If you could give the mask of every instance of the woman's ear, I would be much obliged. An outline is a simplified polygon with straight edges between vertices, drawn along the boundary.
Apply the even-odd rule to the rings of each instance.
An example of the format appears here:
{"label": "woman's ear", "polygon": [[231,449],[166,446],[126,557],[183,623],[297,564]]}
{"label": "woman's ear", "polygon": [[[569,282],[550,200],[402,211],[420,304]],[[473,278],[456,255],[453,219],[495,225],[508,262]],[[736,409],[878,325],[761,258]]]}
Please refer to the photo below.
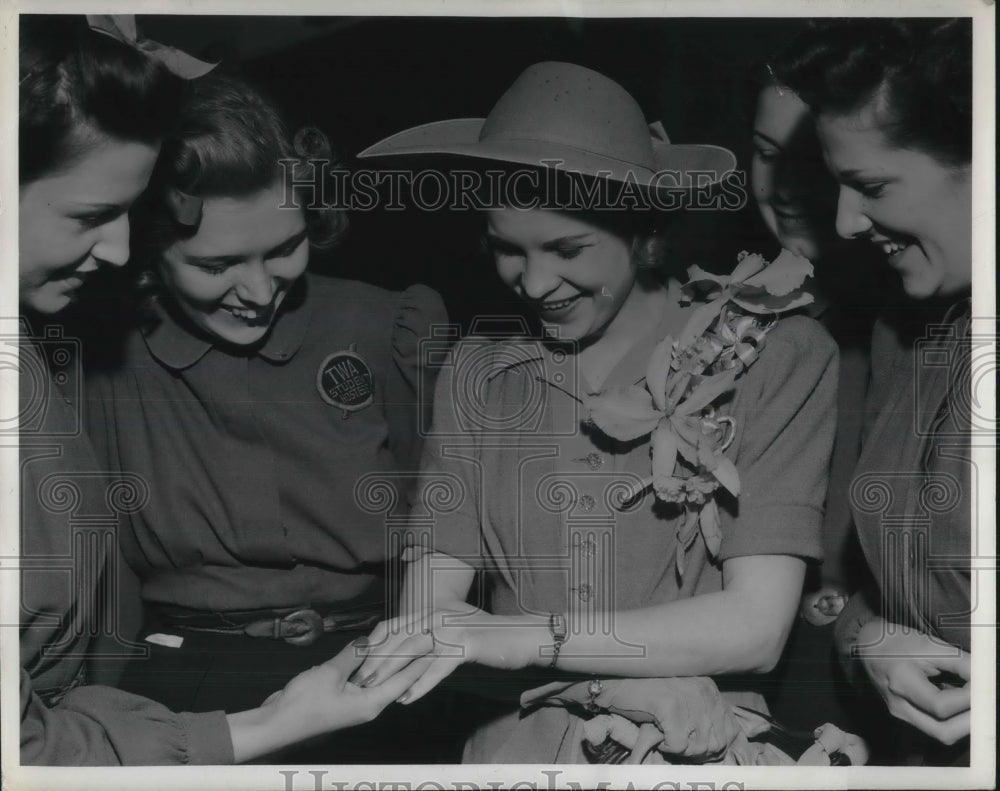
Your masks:
{"label": "woman's ear", "polygon": [[632,258],[638,272],[651,271],[657,272],[663,269],[666,263],[666,243],[663,235],[658,231],[654,231],[638,233],[633,236],[632,249]]}

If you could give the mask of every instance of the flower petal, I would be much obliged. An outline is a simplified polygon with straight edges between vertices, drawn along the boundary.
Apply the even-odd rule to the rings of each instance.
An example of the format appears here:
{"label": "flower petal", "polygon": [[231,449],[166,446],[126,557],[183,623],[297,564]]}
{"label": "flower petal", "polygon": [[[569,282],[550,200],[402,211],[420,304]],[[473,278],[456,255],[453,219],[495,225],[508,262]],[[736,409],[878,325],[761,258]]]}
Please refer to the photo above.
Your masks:
{"label": "flower petal", "polygon": [[655,348],[647,365],[645,380],[653,402],[656,408],[661,411],[665,408],[665,394],[667,377],[670,372],[673,355],[673,338],[668,334]]}
{"label": "flower petal", "polygon": [[814,296],[809,292],[802,289],[795,290],[785,295],[777,296],[768,293],[763,288],[745,288],[741,287],[738,292],[733,294],[731,301],[746,311],[757,314],[770,314],[786,312],[811,304],[814,300]]}
{"label": "flower petal", "polygon": [[718,510],[714,499],[708,499],[700,512],[700,524],[702,535],[705,541],[709,556],[714,559],[718,557],[722,541],[722,535],[720,527]]}
{"label": "flower petal", "polygon": [[740,484],[738,472],[734,464],[725,456],[720,454],[715,457],[716,465],[711,471],[713,476],[734,496],[738,497],[740,490]]}
{"label": "flower petal", "polygon": [[584,404],[595,424],[608,436],[625,441],[636,439],[652,432],[662,417],[661,413],[655,408],[650,395],[645,388],[631,386],[611,388],[598,394],[585,397]]}
{"label": "flower petal", "polygon": [[698,307],[692,312],[678,342],[681,349],[687,348],[695,339],[704,334],[718,316],[725,304],[728,294],[724,291],[724,295]]}
{"label": "flower petal", "polygon": [[720,276],[709,272],[697,265],[693,265],[687,268],[688,283],[693,283],[703,281],[710,281],[723,287],[727,285],[731,279],[729,276]]}
{"label": "flower petal", "polygon": [[652,458],[652,472],[655,479],[661,476],[673,476],[678,450],[678,439],[670,421],[663,419],[653,433],[651,450]]}
{"label": "flower petal", "polygon": [[698,465],[697,447],[701,432],[698,421],[674,414],[669,417],[678,439],[678,453],[688,462],[693,465]]}
{"label": "flower petal", "polygon": [[739,262],[731,275],[731,280],[734,285],[740,283],[753,276],[762,270],[768,265],[766,261],[760,254],[751,254],[743,250],[738,257]]}
{"label": "flower petal", "polygon": [[738,372],[736,368],[732,368],[721,373],[705,377],[686,399],[682,400],[673,413],[681,416],[690,415],[699,412],[733,387],[735,383],[735,379]]}
{"label": "flower petal", "polygon": [[755,275],[742,279],[745,286],[757,286],[765,288],[768,293],[777,296],[783,296],[801,287],[806,278],[813,275],[813,266],[809,260],[784,248],[779,255],[771,264]]}

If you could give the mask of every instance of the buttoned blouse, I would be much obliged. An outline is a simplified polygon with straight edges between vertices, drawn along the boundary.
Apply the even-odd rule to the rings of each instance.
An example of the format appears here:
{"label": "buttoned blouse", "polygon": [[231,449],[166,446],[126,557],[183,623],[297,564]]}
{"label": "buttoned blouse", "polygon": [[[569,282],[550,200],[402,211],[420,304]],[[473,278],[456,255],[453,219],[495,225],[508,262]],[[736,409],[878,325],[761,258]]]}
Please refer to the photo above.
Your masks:
{"label": "buttoned blouse", "polygon": [[[424,497],[414,505],[416,542],[457,558],[484,573],[491,613],[571,613],[570,624],[613,634],[613,611],[639,608],[720,590],[725,558],[776,553],[817,559],[821,554],[821,524],[835,424],[837,361],[835,344],[814,320],[799,315],[781,319],[769,333],[761,356],[742,376],[731,399],[718,411],[735,419],[735,437],[726,454],[738,468],[742,490],[738,501],[720,495],[721,551],[712,560],[700,536],[678,553],[679,512],[647,490],[630,501],[621,496],[651,474],[649,435],[630,442],[612,440],[587,424],[580,398],[587,390],[571,354],[531,339],[494,342],[473,338],[460,342],[437,382],[433,430],[424,447]],[[463,761],[475,763],[559,763],[578,755],[581,721],[561,708],[541,708],[526,712],[512,711],[482,725],[467,740]],[[650,352],[667,333],[677,338],[692,309],[678,303],[679,289],[672,284],[670,306],[657,326],[638,339],[605,381],[605,387],[642,385]],[[737,702],[764,704],[752,685],[735,679],[730,686]],[[624,655],[637,656],[643,647],[617,642]],[[572,632],[561,653],[573,651]]]}
{"label": "buttoned blouse", "polygon": [[[226,348],[198,334],[162,300],[153,305],[152,320],[126,338],[122,365],[90,378],[90,420],[96,443],[111,466],[146,477],[150,491],[148,505],[129,519],[121,541],[127,558],[142,580],[144,600],[199,610],[230,611],[318,604],[349,605],[383,597],[383,565],[389,556],[385,514],[359,506],[354,487],[366,473],[383,474],[393,487],[403,487],[403,472],[416,470],[419,454],[420,387],[429,385],[430,368],[421,372],[421,342],[446,315],[438,294],[421,285],[396,293],[358,282],[306,275],[287,296],[280,315],[261,347],[250,350]],[[324,375],[337,365],[360,387],[342,389],[332,402],[324,396]],[[362,405],[370,388],[370,404]]]}
{"label": "buttoned blouse", "polygon": [[[431,546],[488,573],[493,613],[560,612],[582,607],[593,612],[636,608],[721,589],[721,561],[731,557],[780,553],[815,559],[821,555],[820,529],[835,422],[837,360],[835,344],[815,321],[798,315],[781,319],[771,331],[758,361],[739,379],[734,396],[721,410],[735,419],[735,438],[727,453],[739,471],[742,490],[738,502],[722,495],[719,499],[723,538],[719,557],[713,562],[699,539],[683,555],[683,574],[679,573],[677,544],[678,510],[658,500],[650,489],[623,506],[622,493],[651,474],[649,435],[630,442],[612,440],[587,423],[580,399],[584,391],[572,354],[533,340],[494,342],[472,338],[459,343],[439,379],[435,400],[435,429],[425,443],[424,476],[460,492],[449,505],[433,514]],[[649,355],[666,333],[677,337],[692,309],[680,305],[674,288],[670,308],[659,323],[637,341],[608,377],[605,387],[642,384]],[[435,508],[427,496],[418,507],[429,513]]]}

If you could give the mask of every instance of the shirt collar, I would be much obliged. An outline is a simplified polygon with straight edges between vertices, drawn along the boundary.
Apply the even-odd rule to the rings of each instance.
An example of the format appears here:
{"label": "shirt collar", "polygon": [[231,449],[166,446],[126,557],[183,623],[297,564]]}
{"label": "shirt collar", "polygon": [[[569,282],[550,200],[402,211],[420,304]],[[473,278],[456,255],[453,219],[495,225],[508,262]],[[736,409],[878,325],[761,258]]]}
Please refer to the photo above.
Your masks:
{"label": "shirt collar", "polygon": [[[155,358],[171,369],[181,370],[194,366],[215,344],[213,340],[193,328],[190,321],[165,299],[157,295],[148,303],[147,318],[142,325],[142,332],[148,349]],[[311,302],[306,299],[308,288],[308,276],[304,276],[293,287],[284,300],[277,318],[262,346],[255,350],[255,354],[276,363],[285,363],[293,357],[304,341],[311,313]]]}

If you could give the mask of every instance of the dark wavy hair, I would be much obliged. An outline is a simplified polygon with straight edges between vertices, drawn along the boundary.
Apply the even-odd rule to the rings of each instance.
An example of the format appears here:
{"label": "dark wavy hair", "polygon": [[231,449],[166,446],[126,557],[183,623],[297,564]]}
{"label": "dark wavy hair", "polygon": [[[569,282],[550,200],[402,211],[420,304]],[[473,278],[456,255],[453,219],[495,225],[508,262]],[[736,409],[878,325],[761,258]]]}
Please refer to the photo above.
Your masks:
{"label": "dark wavy hair", "polygon": [[[148,270],[155,265],[164,250],[179,239],[193,237],[199,226],[180,223],[166,200],[171,189],[201,199],[216,197],[245,197],[268,188],[281,179],[291,176],[297,184],[316,185],[315,195],[321,195],[318,179],[323,177],[323,169],[310,163],[321,162],[333,170],[340,167],[324,133],[309,126],[291,136],[276,107],[254,87],[231,75],[213,73],[190,82],[174,133],[165,140],[145,197],[139,202],[134,215],[133,244],[137,257]],[[348,229],[347,210],[319,205],[297,190],[288,196],[304,207],[309,240],[314,248],[332,248]]]}
{"label": "dark wavy hair", "polygon": [[21,15],[19,23],[19,181],[22,186],[69,165],[93,147],[100,134],[121,140],[157,144],[169,131],[176,116],[183,83],[161,63],[116,40],[91,30],[82,16]]}
{"label": "dark wavy hair", "polygon": [[876,100],[880,127],[892,145],[922,151],[953,167],[971,162],[972,124],[972,26],[969,18],[932,19],[910,18],[906,19],[857,19],[816,22],[799,36],[773,64],[778,79],[792,89],[818,114],[846,115]]}

